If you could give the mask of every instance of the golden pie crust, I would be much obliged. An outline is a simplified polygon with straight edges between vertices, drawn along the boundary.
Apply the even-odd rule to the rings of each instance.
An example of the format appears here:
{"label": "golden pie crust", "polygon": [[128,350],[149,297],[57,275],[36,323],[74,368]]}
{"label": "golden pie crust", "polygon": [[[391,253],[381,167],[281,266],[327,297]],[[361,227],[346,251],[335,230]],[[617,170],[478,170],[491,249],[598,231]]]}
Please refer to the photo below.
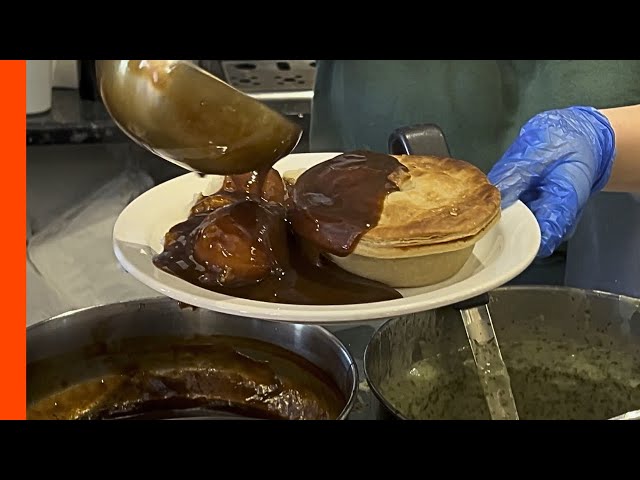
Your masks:
{"label": "golden pie crust", "polygon": [[[395,172],[390,177],[400,188],[386,197],[379,224],[363,235],[352,253],[345,257],[327,256],[346,271],[399,288],[426,286],[441,282],[455,275],[471,257],[474,246],[500,219],[500,194],[498,189],[490,183],[483,172],[471,164],[457,159],[431,156],[407,155],[393,155],[409,170]],[[286,172],[283,176],[288,183],[293,183],[301,171]]]}

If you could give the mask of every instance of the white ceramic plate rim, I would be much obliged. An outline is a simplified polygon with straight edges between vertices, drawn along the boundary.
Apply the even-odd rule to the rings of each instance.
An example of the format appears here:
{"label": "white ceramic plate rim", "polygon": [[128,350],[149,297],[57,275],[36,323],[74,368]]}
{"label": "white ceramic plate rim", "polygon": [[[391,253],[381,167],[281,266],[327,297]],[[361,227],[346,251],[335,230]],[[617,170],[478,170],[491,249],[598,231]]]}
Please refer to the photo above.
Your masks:
{"label": "white ceramic plate rim", "polygon": [[[429,287],[430,292],[413,294],[396,300],[364,304],[323,306],[278,304],[249,300],[220,294],[198,287],[156,268],[151,262],[149,242],[132,244],[122,239],[131,236],[131,229],[138,229],[135,233],[148,239],[150,226],[145,232],[145,205],[152,200],[157,201],[157,211],[162,212],[163,191],[179,189],[180,185],[202,180],[196,174],[188,173],[152,188],[135,199],[122,211],[115,224],[113,232],[113,243],[115,255],[124,269],[144,284],[161,294],[196,307],[239,316],[302,323],[334,323],[375,320],[434,309],[465,300],[489,291],[503,285],[524,271],[534,259],[540,243],[540,232],[537,221],[529,209],[519,201],[504,210],[500,221],[479,243],[491,241],[491,231],[513,232],[500,238],[503,244],[490,263],[477,272],[457,283],[443,282],[441,289],[438,285]],[[284,158],[275,166],[281,173],[298,168],[305,168],[339,154],[334,152],[294,154]],[[145,257],[145,267],[151,266],[151,272],[139,268],[135,263],[142,260],[141,255]],[[197,189],[186,194],[194,198],[199,193]],[[412,293],[405,289],[400,289],[401,293]],[[167,221],[167,229],[174,223]]]}

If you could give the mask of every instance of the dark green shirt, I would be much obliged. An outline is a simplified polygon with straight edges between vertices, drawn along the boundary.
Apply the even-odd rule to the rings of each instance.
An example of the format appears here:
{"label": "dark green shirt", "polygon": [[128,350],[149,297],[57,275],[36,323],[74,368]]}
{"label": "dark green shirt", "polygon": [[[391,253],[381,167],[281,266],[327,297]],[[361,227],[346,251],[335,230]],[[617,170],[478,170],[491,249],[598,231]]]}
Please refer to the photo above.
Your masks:
{"label": "dark green shirt", "polygon": [[640,61],[634,60],[322,60],[318,65],[310,139],[311,151],[341,151],[364,148],[386,152],[388,135],[396,128],[419,123],[435,123],[443,130],[453,156],[473,163],[487,172],[517,136],[520,127],[531,117],[541,111],[575,105],[588,105],[601,108],[640,103]]}

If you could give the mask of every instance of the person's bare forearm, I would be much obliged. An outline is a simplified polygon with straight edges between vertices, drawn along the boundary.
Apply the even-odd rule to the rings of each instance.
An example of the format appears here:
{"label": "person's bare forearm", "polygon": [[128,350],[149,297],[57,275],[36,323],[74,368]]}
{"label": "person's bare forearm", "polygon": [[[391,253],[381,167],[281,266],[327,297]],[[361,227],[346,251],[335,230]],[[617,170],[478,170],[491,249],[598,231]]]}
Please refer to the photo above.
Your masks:
{"label": "person's bare forearm", "polygon": [[608,191],[629,192],[640,192],[640,104],[638,105],[599,110],[606,116],[614,130],[615,134],[616,155],[613,165],[611,176],[604,190]]}

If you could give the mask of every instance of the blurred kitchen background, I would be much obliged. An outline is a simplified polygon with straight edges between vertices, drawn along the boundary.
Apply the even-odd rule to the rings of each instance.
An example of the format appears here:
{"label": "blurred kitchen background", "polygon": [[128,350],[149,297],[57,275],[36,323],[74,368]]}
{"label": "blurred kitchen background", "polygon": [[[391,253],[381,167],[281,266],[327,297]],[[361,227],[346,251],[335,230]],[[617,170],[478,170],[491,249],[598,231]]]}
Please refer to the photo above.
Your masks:
{"label": "blurred kitchen background", "polygon": [[[134,198],[152,186],[184,173],[181,169],[150,154],[124,136],[111,120],[100,101],[95,82],[94,60],[28,60],[27,68],[27,324],[73,309],[99,304],[158,295],[123,272],[115,259],[111,244],[111,231],[117,215]],[[315,60],[194,60],[199,65],[233,86],[263,101],[301,125],[305,131],[295,152],[308,152],[308,133],[315,75]]]}

